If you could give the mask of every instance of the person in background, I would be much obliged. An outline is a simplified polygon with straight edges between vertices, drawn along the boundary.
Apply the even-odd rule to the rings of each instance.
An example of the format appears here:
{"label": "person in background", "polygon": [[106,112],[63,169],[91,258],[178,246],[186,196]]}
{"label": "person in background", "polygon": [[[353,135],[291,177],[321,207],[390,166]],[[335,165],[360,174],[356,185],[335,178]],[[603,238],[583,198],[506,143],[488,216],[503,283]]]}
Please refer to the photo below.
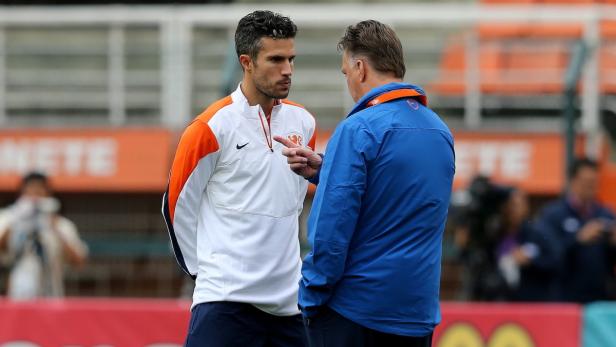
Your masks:
{"label": "person in background", "polygon": [[488,177],[479,175],[473,178],[466,189],[455,194],[450,209],[450,219],[452,226],[454,244],[457,250],[459,260],[464,266],[461,278],[462,282],[461,295],[465,300],[484,301],[505,300],[510,293],[496,264],[495,251],[499,238],[503,206],[504,202],[508,199],[510,189],[492,183]]}
{"label": "person in background", "polygon": [[557,247],[557,254],[559,266],[557,291],[559,300],[583,303],[608,299],[608,283],[614,279],[614,266],[613,262],[616,251],[616,226],[614,213],[600,203],[597,199],[598,177],[598,166],[595,161],[585,158],[579,158],[574,161],[569,171],[570,183],[567,192],[559,199],[546,206],[540,216],[539,228],[553,236]]}
{"label": "person in background", "polygon": [[508,296],[504,299],[519,301],[549,301],[554,300],[555,278],[557,267],[557,261],[550,236],[536,228],[534,223],[530,220],[528,197],[521,189],[509,188],[508,196],[501,210],[499,236],[495,251],[496,264],[500,273],[506,284]]}
{"label": "person in background", "polygon": [[60,204],[58,200],[53,197],[49,181],[44,174],[33,172],[24,176],[22,180],[19,197],[15,203],[0,212],[0,249],[10,268],[7,297],[14,300],[27,300],[42,297],[62,297],[64,293],[63,277],[65,264],[69,263],[78,266],[82,265],[86,259],[88,250],[86,245],[80,238],[75,225],[69,220],[59,214]]}
{"label": "person in background", "polygon": [[471,182],[465,194],[470,198],[465,203],[454,206],[454,234],[455,244],[460,254],[460,258],[465,266],[466,295],[469,299],[479,301],[541,301],[554,299],[554,284],[557,259],[549,235],[536,228],[536,223],[530,219],[528,198],[525,192],[517,188],[495,184],[488,177],[477,176]]}

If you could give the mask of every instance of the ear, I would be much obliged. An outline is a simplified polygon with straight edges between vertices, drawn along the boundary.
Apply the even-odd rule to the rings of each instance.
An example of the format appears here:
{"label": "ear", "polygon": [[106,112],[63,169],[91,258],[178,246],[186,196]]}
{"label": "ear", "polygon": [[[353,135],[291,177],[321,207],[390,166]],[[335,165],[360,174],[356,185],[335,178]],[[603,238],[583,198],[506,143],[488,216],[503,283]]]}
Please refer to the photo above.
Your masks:
{"label": "ear", "polygon": [[253,67],[253,63],[251,58],[250,56],[246,54],[243,54],[239,56],[239,60],[240,64],[245,72],[252,72]]}
{"label": "ear", "polygon": [[358,75],[359,79],[360,83],[361,83],[365,82],[367,73],[367,68],[366,64],[363,59],[357,59],[355,62],[356,65],[354,66],[357,68],[359,76]]}

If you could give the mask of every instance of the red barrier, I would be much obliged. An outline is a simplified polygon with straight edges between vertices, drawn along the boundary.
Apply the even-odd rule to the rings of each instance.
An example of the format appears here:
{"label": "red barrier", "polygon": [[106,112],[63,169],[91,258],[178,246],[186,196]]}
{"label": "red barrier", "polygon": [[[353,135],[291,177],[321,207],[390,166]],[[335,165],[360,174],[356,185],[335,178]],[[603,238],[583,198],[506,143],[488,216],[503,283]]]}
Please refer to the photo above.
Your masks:
{"label": "red barrier", "polygon": [[157,300],[105,299],[73,299],[61,301],[39,301],[20,303],[0,301],[0,346],[18,342],[30,342],[18,346],[65,347],[93,347],[97,346],[114,347],[169,347],[182,345],[187,330],[189,317],[189,303],[185,301]]}
{"label": "red barrier", "polygon": [[[71,299],[62,301],[41,301],[16,303],[0,300],[0,346],[43,347],[165,347],[182,346],[187,330],[189,317],[189,305],[188,301],[116,299]],[[464,304],[446,303],[442,305],[443,321],[435,332],[434,347],[557,347],[578,347],[581,342],[581,308],[576,305],[524,305],[502,304]]]}
{"label": "red barrier", "polygon": [[442,305],[443,318],[442,322],[435,332],[434,347],[504,347],[508,346],[523,347],[577,347],[581,345],[581,307],[577,305],[554,304],[465,304],[446,303]]}

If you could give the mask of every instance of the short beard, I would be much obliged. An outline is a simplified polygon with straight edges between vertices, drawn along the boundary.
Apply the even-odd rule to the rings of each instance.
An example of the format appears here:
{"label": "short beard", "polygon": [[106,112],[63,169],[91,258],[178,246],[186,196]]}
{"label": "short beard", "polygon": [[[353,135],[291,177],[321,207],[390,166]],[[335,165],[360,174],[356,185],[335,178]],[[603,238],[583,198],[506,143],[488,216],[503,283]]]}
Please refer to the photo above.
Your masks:
{"label": "short beard", "polygon": [[255,87],[257,90],[258,91],[265,96],[272,99],[283,99],[287,97],[289,93],[288,92],[284,94],[280,95],[275,95],[270,92],[267,91],[263,88],[260,85],[256,80],[254,83]]}

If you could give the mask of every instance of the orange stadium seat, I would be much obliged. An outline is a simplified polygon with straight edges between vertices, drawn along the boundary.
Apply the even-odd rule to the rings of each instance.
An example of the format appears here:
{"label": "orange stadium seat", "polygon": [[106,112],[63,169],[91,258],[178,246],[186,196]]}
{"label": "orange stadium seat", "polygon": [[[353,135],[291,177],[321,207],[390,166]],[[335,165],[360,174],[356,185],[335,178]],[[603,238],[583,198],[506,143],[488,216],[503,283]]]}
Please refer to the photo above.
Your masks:
{"label": "orange stadium seat", "polygon": [[515,4],[533,4],[537,2],[536,0],[520,0],[516,1],[508,0],[482,0],[481,2],[485,4],[508,4],[506,5]]}
{"label": "orange stadium seat", "polygon": [[502,85],[498,91],[505,93],[519,93],[523,94],[536,93],[556,93],[561,91],[563,87],[563,76],[568,60],[568,54],[567,47],[562,45],[547,45],[539,47],[529,47],[522,45],[514,45],[509,48],[505,54],[504,64],[501,65],[502,73]]}
{"label": "orange stadium seat", "polygon": [[512,23],[510,24],[482,24],[478,25],[478,31],[480,38],[484,39],[527,38],[576,38],[581,36],[583,26],[574,24],[526,24]]}
{"label": "orange stadium seat", "polygon": [[[570,50],[574,41],[582,37],[583,29],[581,24],[533,24],[481,24],[476,27],[480,43],[480,88],[483,93],[506,94],[562,93],[564,76],[570,57]],[[429,86],[438,93],[449,95],[458,95],[465,92],[466,49],[463,41],[458,38],[443,50],[438,80]],[[601,92],[607,94],[616,94],[616,22],[601,22],[601,33],[602,43],[599,53],[601,75],[600,88]]]}
{"label": "orange stadium seat", "polygon": [[559,5],[562,4],[586,4],[601,3],[604,1],[600,0],[542,0],[544,1],[539,1],[536,3],[543,4]]}
{"label": "orange stadium seat", "polygon": [[481,3],[486,4],[504,4],[508,5],[517,4],[548,4],[552,5],[573,4],[593,4],[612,3],[616,3],[616,0],[482,0]]}
{"label": "orange stadium seat", "polygon": [[[611,40],[616,40],[616,21],[605,21],[601,23],[601,33],[603,38]],[[616,0],[614,0],[615,2],[616,4]]]}
{"label": "orange stadium seat", "polygon": [[433,89],[442,94],[460,94],[464,92],[464,68],[466,67],[464,45],[457,43],[447,45],[444,50],[439,71],[440,74],[437,81],[432,86]]}
{"label": "orange stadium seat", "polygon": [[[447,94],[460,94],[464,92],[465,88],[465,77],[466,55],[465,46],[458,42],[447,47],[444,56],[440,71],[441,73],[439,80],[438,86],[435,86],[440,93]],[[481,47],[480,52],[480,65],[482,88],[485,93],[489,89],[498,88],[498,78],[497,74],[501,65],[501,53],[497,46],[486,45]]]}
{"label": "orange stadium seat", "polygon": [[601,89],[603,93],[608,94],[616,94],[616,40],[614,40],[605,44],[602,48],[600,54],[600,62],[602,70],[600,75],[601,79]]}

